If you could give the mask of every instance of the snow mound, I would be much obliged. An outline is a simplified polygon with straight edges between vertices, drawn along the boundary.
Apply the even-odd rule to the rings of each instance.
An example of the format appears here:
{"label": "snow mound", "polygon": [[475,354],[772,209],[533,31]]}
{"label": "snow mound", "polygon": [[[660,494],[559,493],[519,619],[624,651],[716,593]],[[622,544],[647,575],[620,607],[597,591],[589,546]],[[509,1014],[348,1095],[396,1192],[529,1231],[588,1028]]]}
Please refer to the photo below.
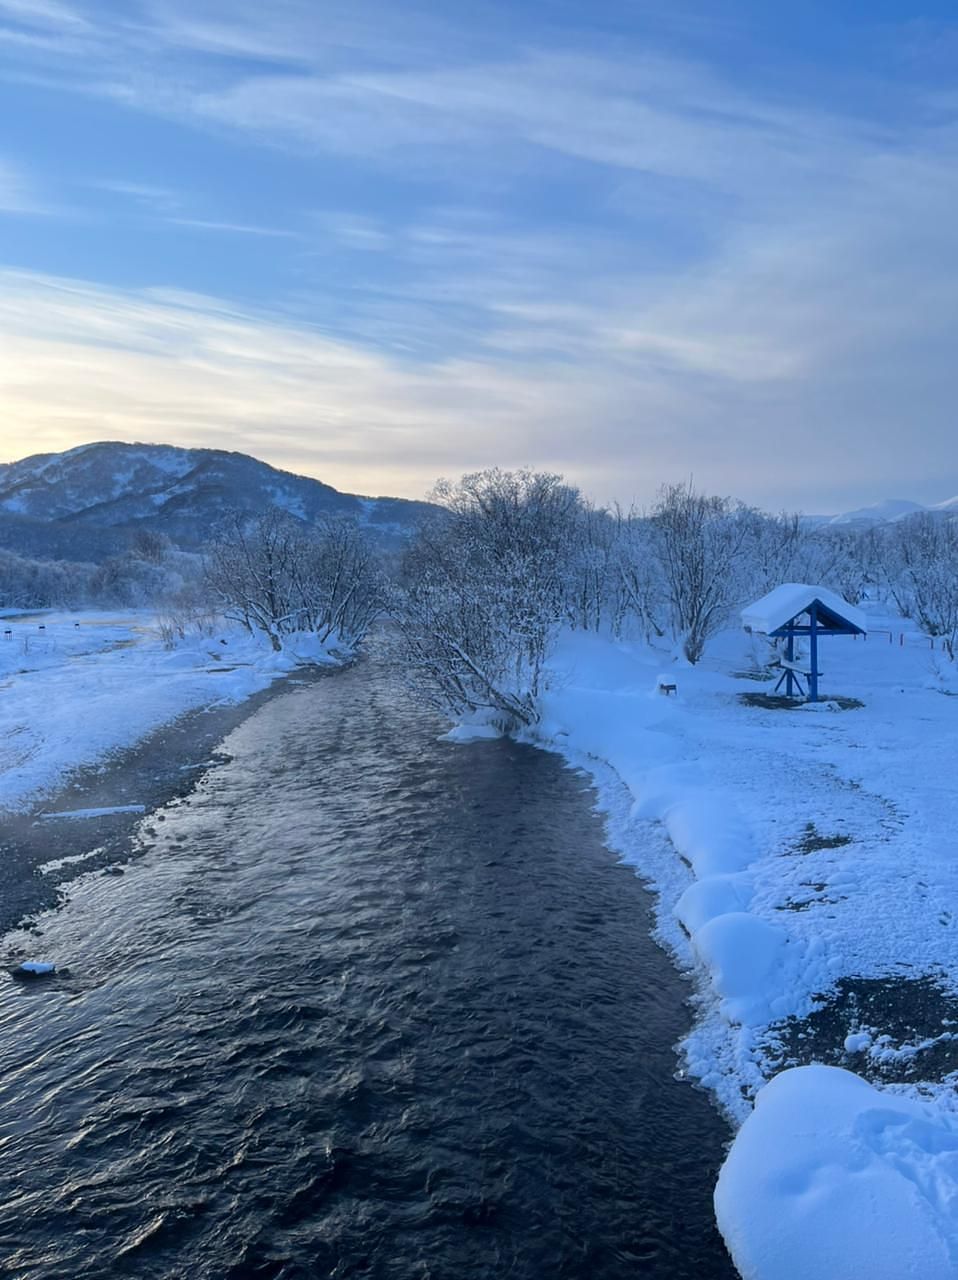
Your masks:
{"label": "snow mound", "polygon": [[715,1193],[716,1218],[742,1280],[858,1280],[866,1276],[871,1280],[952,1280],[958,1272],[958,1124],[936,1109],[876,1089],[852,1073],[834,1067],[808,1066],[784,1071],[758,1093],[755,1110],[740,1129],[721,1172]]}
{"label": "snow mound", "polygon": [[782,929],[746,911],[735,911],[714,917],[693,935],[694,949],[709,971],[715,988],[723,998],[723,1012],[731,1021],[748,1022],[768,1014],[768,999],[782,988],[781,970],[784,964],[787,937]]}
{"label": "snow mound", "polygon": [[715,918],[728,913],[737,913],[746,910],[752,896],[753,884],[750,876],[740,873],[731,875],[714,875],[695,881],[683,892],[674,908],[675,914],[687,932],[691,935]]}

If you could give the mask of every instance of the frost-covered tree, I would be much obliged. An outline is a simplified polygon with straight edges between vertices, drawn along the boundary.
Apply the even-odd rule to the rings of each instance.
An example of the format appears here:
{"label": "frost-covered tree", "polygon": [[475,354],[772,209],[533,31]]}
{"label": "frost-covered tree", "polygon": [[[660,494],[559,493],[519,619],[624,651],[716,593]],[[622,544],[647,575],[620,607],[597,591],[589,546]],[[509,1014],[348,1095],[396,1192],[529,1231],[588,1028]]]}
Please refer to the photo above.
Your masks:
{"label": "frost-covered tree", "polygon": [[378,574],[365,541],[354,523],[333,520],[311,528],[274,509],[252,519],[237,515],[230,518],[207,549],[205,575],[208,588],[226,615],[267,636],[274,650],[281,650],[284,636],[305,630],[316,632],[324,642],[335,636],[349,646],[361,640],[381,606],[382,593]]}
{"label": "frost-covered tree", "polygon": [[615,571],[615,595],[612,617],[614,630],[618,635],[632,623],[637,625],[646,642],[665,636],[668,620],[667,590],[651,520],[632,511],[627,515],[617,512],[617,536],[614,549]]}
{"label": "frost-covered tree", "polygon": [[950,659],[954,660],[958,651],[958,523],[930,513],[919,512],[893,524],[887,532],[885,565],[895,597],[905,614],[915,618],[928,635],[940,637]]}
{"label": "frost-covered tree", "polygon": [[665,584],[672,632],[690,663],[698,661],[710,636],[727,624],[734,606],[742,602],[755,535],[753,512],[726,499],[698,494],[690,484],[665,486],[661,491],[651,515],[651,535]]}
{"label": "frost-covered tree", "polygon": [[95,565],[52,560],[38,560],[0,549],[0,606],[16,608],[42,608],[54,606],[75,606],[87,601],[91,594],[91,583],[97,571]]}
{"label": "frost-covered tree", "polygon": [[407,557],[394,611],[409,669],[425,693],[442,711],[456,716],[487,710],[507,726],[532,723],[538,718],[537,699],[541,689],[544,663],[553,639],[567,612],[570,575],[581,511],[578,492],[555,475],[526,471],[507,472],[496,469],[467,475],[458,482],[441,481],[431,496],[444,510],[425,527]]}
{"label": "frost-covered tree", "polygon": [[580,500],[576,521],[569,532],[570,541],[568,555],[566,590],[566,611],[569,624],[578,629],[600,631],[607,624],[616,632],[621,612],[619,573],[619,544],[621,537],[621,521],[607,511]]}

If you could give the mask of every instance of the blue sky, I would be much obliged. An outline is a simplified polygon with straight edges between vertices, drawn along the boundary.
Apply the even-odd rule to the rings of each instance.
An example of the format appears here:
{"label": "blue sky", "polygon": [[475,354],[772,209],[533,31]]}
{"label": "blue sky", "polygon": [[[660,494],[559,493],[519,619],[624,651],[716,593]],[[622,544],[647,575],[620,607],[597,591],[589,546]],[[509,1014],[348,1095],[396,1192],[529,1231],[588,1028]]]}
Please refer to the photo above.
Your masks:
{"label": "blue sky", "polygon": [[237,448],[351,490],[419,495],[438,477],[494,464],[559,469],[599,500],[647,501],[661,483],[693,475],[702,487],[772,507],[835,510],[892,495],[933,502],[958,494],[955,262],[958,258],[958,19],[952,5],[730,2],[354,3],[0,0],[0,458],[112,437]]}

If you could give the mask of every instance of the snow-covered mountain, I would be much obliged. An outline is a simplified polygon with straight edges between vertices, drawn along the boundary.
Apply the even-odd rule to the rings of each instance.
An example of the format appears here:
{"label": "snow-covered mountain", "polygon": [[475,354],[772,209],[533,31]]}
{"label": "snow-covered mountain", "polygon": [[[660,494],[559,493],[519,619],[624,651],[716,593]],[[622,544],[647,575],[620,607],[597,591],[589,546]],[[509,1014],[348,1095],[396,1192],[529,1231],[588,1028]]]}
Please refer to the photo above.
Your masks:
{"label": "snow-covered mountain", "polygon": [[877,503],[832,517],[828,523],[832,525],[869,524],[877,524],[903,518],[908,515],[928,509],[922,504],[906,499],[886,499]]}
{"label": "snow-covered mountain", "polygon": [[958,518],[958,496],[933,505],[927,505],[905,499],[887,499],[865,507],[830,517],[819,518],[815,523],[835,526],[852,526],[865,527],[898,521],[916,513],[924,512],[950,519]]}
{"label": "snow-covered mountain", "polygon": [[85,445],[60,453],[36,455],[0,467],[0,541],[10,546],[53,535],[58,545],[66,534],[82,543],[96,540],[96,531],[118,532],[147,526],[167,533],[184,547],[203,543],[218,520],[231,511],[258,512],[275,505],[308,523],[328,514],[352,516],[372,532],[393,540],[409,533],[428,504],[390,498],[369,498],[343,493],[317,480],[281,471],[242,453],[208,449],[184,449],[171,446],[104,442]]}

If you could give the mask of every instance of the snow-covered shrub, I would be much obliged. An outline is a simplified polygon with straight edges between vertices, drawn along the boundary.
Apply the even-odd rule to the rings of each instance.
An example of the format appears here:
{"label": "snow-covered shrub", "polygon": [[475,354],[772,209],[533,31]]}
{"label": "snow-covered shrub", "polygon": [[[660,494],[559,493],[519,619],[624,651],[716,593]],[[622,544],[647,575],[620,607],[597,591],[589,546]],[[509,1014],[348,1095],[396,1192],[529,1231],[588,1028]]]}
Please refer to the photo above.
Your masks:
{"label": "snow-covered shrub", "polygon": [[910,516],[892,525],[888,534],[886,564],[893,593],[904,613],[915,618],[928,635],[939,637],[949,658],[954,661],[958,652],[958,523],[931,513],[922,512]]}

